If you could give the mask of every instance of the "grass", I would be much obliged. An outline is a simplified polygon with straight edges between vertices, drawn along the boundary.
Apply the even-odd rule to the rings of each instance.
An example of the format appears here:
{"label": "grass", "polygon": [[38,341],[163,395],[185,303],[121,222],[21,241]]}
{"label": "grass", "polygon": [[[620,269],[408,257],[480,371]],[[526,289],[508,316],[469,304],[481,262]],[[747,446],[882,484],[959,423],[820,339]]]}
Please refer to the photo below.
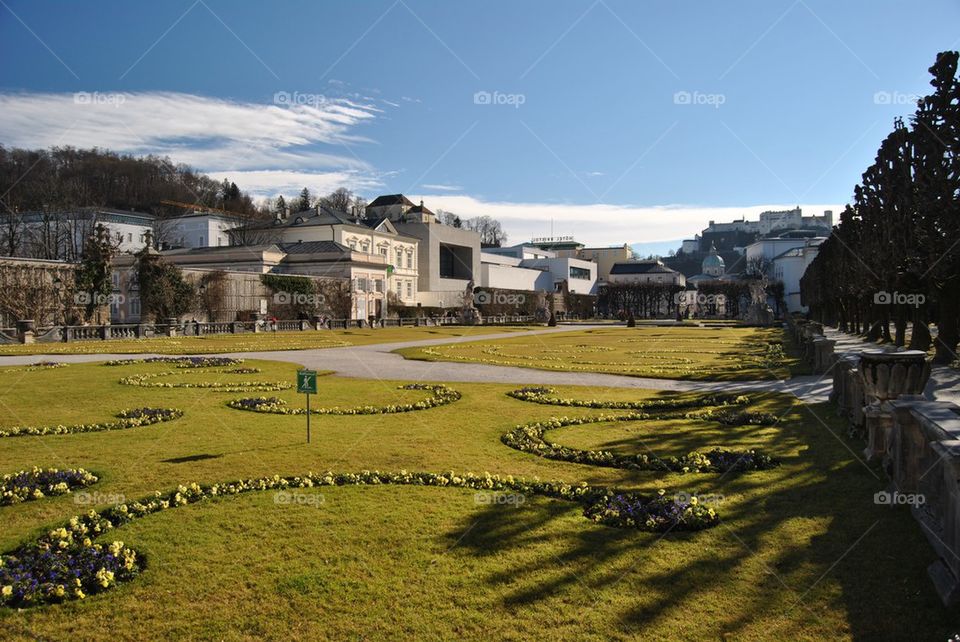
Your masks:
{"label": "grass", "polygon": [[[478,503],[470,490],[408,487],[355,487],[308,489],[320,497],[308,505],[278,505],[269,491],[188,506],[138,520],[110,534],[145,554],[147,569],[138,579],[86,600],[20,611],[0,609],[0,626],[6,639],[124,639],[188,637],[195,639],[541,639],[549,637],[584,640],[709,638],[766,639],[943,639],[960,625],[957,616],[941,607],[924,570],[935,557],[906,509],[875,506],[872,496],[887,483],[854,457],[863,445],[843,438],[843,427],[826,405],[805,407],[773,394],[754,395],[750,408],[783,417],[777,427],[722,428],[710,423],[674,421],[585,426],[559,430],[551,436],[565,445],[673,455],[708,446],[760,448],[784,459],[779,469],[736,476],[643,473],[550,461],[506,448],[498,437],[516,424],[557,415],[597,415],[601,411],[536,405],[506,397],[509,385],[451,384],[464,398],[448,406],[402,415],[312,418],[314,443],[305,444],[304,419],[236,411],[223,404],[244,394],[192,389],[151,389],[118,385],[120,376],[170,369],[167,363],[113,367],[85,363],[47,371],[0,371],[0,402],[7,422],[42,424],[103,420],[125,406],[174,406],[187,412],[179,421],[109,433],[0,439],[1,473],[34,466],[86,467],[102,477],[90,490],[133,499],[186,482],[209,483],[256,476],[326,470],[457,470],[586,482],[654,492],[658,488],[715,495],[723,522],[709,531],[661,535],[602,527],[581,518],[577,505],[532,497],[519,506]],[[86,509],[65,496],[0,508],[0,550],[6,551]],[[418,399],[422,392],[396,390],[397,383],[324,377],[315,405],[379,404]],[[560,387],[561,397],[638,399],[661,396],[655,392]],[[263,369],[255,378],[293,380],[294,364],[246,362]],[[303,396],[285,391],[273,394],[299,406]]]}
{"label": "grass", "polygon": [[396,351],[406,358],[433,361],[457,361],[564,371],[606,373],[642,377],[699,380],[754,380],[786,377],[807,373],[797,358],[789,353],[777,355],[774,345],[787,345],[787,335],[782,328],[747,328],[638,327],[634,328],[600,328],[539,336],[400,349]]}
{"label": "grass", "polygon": [[147,354],[151,353],[175,355],[314,349],[433,339],[484,334],[507,333],[529,330],[534,328],[521,326],[473,327],[421,327],[275,332],[239,334],[221,334],[196,337],[158,338],[60,343],[12,344],[0,345],[0,355],[65,354]]}

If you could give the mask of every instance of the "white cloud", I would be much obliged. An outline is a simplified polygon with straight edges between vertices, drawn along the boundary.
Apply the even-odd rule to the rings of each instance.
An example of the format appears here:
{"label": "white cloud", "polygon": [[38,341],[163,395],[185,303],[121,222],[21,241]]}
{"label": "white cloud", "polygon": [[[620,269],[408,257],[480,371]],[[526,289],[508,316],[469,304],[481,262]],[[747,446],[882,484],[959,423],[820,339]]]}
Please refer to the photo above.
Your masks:
{"label": "white cloud", "polygon": [[[680,237],[689,238],[698,233],[712,220],[719,222],[731,221],[743,216],[754,221],[762,211],[794,208],[795,204],[758,205],[741,207],[712,207],[688,205],[670,205],[646,207],[600,204],[588,205],[487,201],[464,195],[437,194],[407,195],[415,202],[422,198],[427,206],[433,210],[442,209],[466,218],[483,215],[488,215],[500,221],[508,235],[510,243],[522,242],[533,237],[570,235],[589,246],[601,246],[672,241]],[[803,204],[805,215],[819,214],[828,209],[838,216],[843,207],[836,204]]]}
{"label": "white cloud", "polygon": [[[41,148],[53,146],[98,147],[126,153],[169,155],[174,161],[187,163],[205,171],[327,168],[338,171],[371,171],[370,166],[347,153],[336,152],[345,144],[369,141],[354,132],[359,126],[375,118],[380,110],[369,103],[317,95],[307,104],[296,103],[287,92],[279,92],[273,104],[241,102],[173,92],[110,93],[81,92],[77,93],[0,93],[0,140],[12,147]],[[334,152],[318,150],[317,146],[337,146]]]}
{"label": "white cloud", "polygon": [[452,191],[462,191],[461,187],[457,185],[435,184],[422,184],[421,187],[430,190],[451,192]]}

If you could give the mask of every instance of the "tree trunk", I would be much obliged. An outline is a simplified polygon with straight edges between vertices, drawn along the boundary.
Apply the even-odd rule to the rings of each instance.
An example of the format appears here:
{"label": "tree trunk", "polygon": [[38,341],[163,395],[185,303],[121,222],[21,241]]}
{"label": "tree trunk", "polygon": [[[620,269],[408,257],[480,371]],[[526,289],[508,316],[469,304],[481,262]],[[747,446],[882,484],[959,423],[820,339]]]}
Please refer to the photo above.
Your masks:
{"label": "tree trunk", "polygon": [[943,290],[939,302],[938,334],[934,344],[936,350],[933,362],[937,364],[948,364],[957,359],[956,349],[960,338],[960,325],[958,325],[958,317],[960,317],[960,294],[955,290],[959,288],[954,287]]}
{"label": "tree trunk", "polygon": [[911,326],[911,337],[909,349],[914,350],[928,351],[932,342],[931,334],[927,323],[925,310],[920,307],[915,309]]}
{"label": "tree trunk", "polygon": [[906,311],[903,306],[898,306],[895,316],[895,336],[894,341],[896,346],[904,346],[906,340],[905,335],[906,334],[907,318]]}

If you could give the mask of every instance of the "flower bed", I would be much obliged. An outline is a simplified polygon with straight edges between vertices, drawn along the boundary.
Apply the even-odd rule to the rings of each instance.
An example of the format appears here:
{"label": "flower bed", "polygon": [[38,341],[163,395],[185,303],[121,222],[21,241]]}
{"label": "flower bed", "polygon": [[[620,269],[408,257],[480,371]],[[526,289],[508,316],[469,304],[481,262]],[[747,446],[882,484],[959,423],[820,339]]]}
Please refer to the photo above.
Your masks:
{"label": "flower bed", "polygon": [[609,493],[588,505],[583,513],[587,518],[601,524],[617,527],[633,527],[651,531],[664,532],[676,529],[681,530],[700,530],[714,526],[719,522],[719,517],[714,509],[701,504],[695,494],[681,498],[668,497],[662,488],[657,497],[651,499],[634,493]]}
{"label": "flower bed", "polygon": [[25,372],[54,369],[66,367],[68,364],[60,362],[48,361],[39,361],[27,366],[2,368],[0,372],[4,373]]}
{"label": "flower bed", "polygon": [[612,409],[632,409],[636,410],[653,409],[676,409],[712,406],[745,405],[749,403],[749,397],[743,395],[725,394],[714,394],[702,397],[690,399],[656,399],[633,402],[629,401],[581,400],[576,399],[562,398],[555,396],[557,392],[555,388],[535,386],[527,387],[505,393],[509,396],[524,401],[547,405]]}
{"label": "flower bed", "polygon": [[770,469],[779,465],[779,461],[756,450],[734,451],[716,448],[706,452],[694,451],[680,457],[662,457],[652,454],[618,455],[609,451],[576,449],[552,443],[544,439],[547,431],[569,426],[618,421],[642,421],[680,418],[713,420],[730,425],[759,425],[776,422],[772,414],[720,411],[711,409],[701,412],[652,414],[640,412],[617,416],[571,417],[556,418],[517,426],[514,430],[501,436],[501,441],[509,447],[549,459],[588,465],[634,470],[687,473],[692,472],[741,472]]}
{"label": "flower bed", "polygon": [[31,470],[24,470],[4,475],[0,483],[0,505],[9,505],[69,493],[74,489],[88,486],[100,481],[98,477],[83,469],[44,469],[35,467]]}
{"label": "flower bed", "polygon": [[[133,386],[163,388],[184,388],[207,389],[223,392],[279,391],[291,388],[292,384],[288,382],[270,381],[258,381],[254,380],[237,382],[221,381],[175,382],[154,381],[156,379],[175,375],[192,374],[248,374],[260,372],[257,368],[234,368],[226,369],[222,369],[183,372],[167,371],[157,373],[137,374],[119,379],[119,383]],[[178,366],[186,368],[199,368],[202,366]]]}
{"label": "flower bed", "polygon": [[362,471],[358,473],[309,473],[304,476],[282,477],[278,475],[203,486],[191,482],[165,494],[157,492],[145,499],[73,517],[62,527],[50,531],[36,540],[0,557],[0,605],[19,607],[83,598],[135,577],[144,567],[136,552],[117,540],[106,546],[94,543],[93,539],[129,522],[157,512],[219,497],[257,491],[323,486],[378,485],[388,484],[461,488],[491,491],[510,491],[574,502],[584,505],[583,516],[603,525],[653,531],[698,530],[715,525],[719,519],[711,509],[703,510],[693,501],[684,505],[666,500],[664,490],[656,498],[623,493],[601,487],[534,480],[515,479],[511,476],[416,472],[382,473],[378,471]]}
{"label": "flower bed", "polygon": [[[359,406],[350,408],[332,407],[311,408],[309,413],[320,415],[358,415],[391,414],[424,410],[452,403],[461,398],[461,393],[441,384],[409,384],[400,386],[397,389],[430,391],[431,395],[422,401],[402,404],[393,404],[385,406]],[[285,401],[276,397],[255,397],[230,401],[227,405],[233,409],[273,414],[294,415],[305,415],[307,411],[303,408],[289,408]]]}
{"label": "flower bed", "polygon": [[149,425],[176,419],[183,415],[183,411],[175,408],[143,408],[121,410],[116,416],[120,421],[87,424],[63,425],[34,427],[24,426],[16,426],[0,430],[0,437],[37,436],[56,434],[67,434],[118,430]]}
{"label": "flower bed", "polygon": [[175,364],[179,368],[193,368],[222,367],[241,364],[245,360],[236,358],[224,357],[194,356],[186,357],[155,357],[111,360],[104,363],[105,366],[119,366],[143,363],[170,363]]}

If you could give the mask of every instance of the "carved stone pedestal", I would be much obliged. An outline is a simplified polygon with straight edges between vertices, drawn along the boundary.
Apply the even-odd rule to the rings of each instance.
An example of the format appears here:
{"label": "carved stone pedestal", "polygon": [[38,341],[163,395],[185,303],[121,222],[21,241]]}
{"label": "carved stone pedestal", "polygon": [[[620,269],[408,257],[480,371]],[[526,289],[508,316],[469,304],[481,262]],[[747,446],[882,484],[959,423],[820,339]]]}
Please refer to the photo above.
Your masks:
{"label": "carved stone pedestal", "polygon": [[893,409],[888,402],[905,395],[918,396],[922,394],[930,375],[930,365],[923,351],[909,351],[891,352],[880,350],[869,350],[861,353],[860,357],[859,370],[864,389],[864,396],[869,403],[863,409],[867,434],[868,444],[864,454],[868,460],[878,458],[885,460],[885,468],[890,463],[886,461],[892,441],[896,438],[893,434]]}

